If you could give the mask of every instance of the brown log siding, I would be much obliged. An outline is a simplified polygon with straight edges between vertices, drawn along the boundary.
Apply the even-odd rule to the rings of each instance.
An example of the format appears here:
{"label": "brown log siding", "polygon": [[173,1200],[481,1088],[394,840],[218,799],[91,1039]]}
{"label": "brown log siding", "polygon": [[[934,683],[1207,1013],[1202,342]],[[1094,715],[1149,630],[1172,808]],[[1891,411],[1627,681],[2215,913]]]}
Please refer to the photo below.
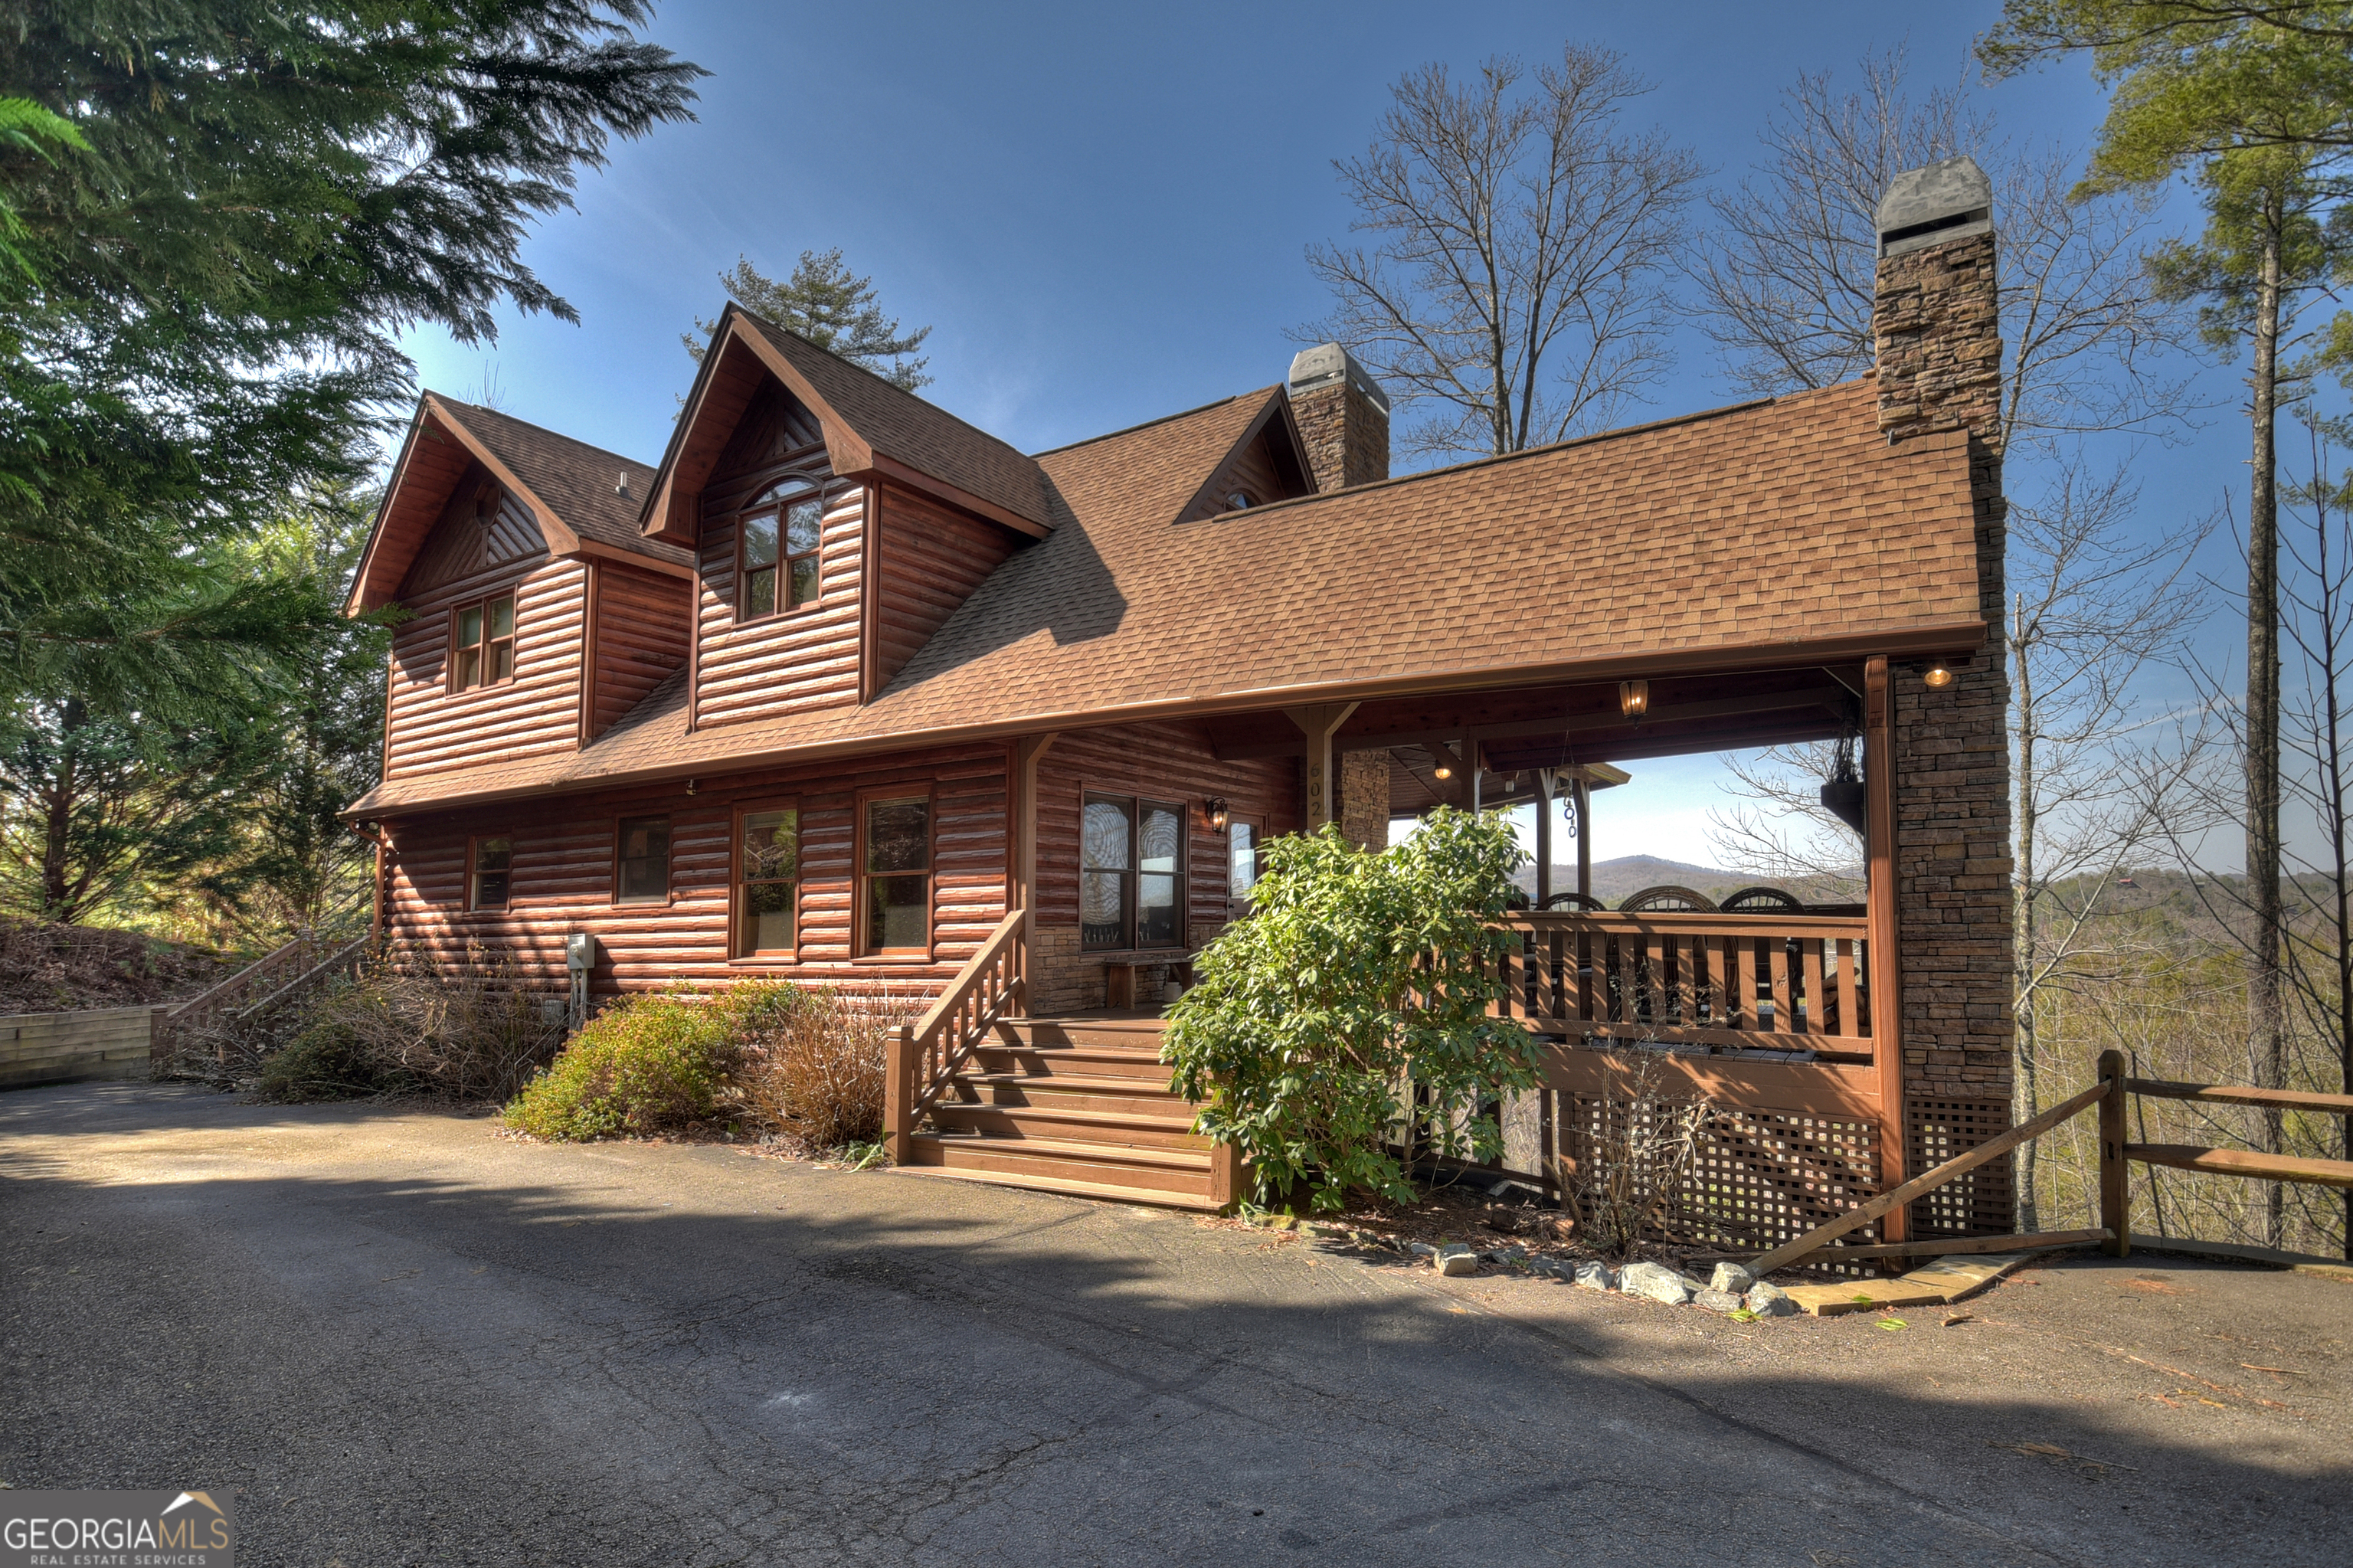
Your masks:
{"label": "brown log siding", "polygon": [[874,666],[871,689],[880,692],[985,578],[1011,555],[1016,542],[1006,528],[965,515],[905,489],[891,485],[881,492],[872,637]]}
{"label": "brown log siding", "polygon": [[[594,932],[605,951],[591,984],[602,994],[685,981],[707,985],[751,976],[931,992],[953,976],[1004,916],[1007,889],[1007,748],[991,745],[910,752],[844,768],[833,762],[699,781],[691,797],[682,784],[495,807],[392,823],[391,936],[396,943],[448,963],[467,963],[475,946],[508,956],[535,989],[564,989],[564,936],[575,930]],[[858,790],[928,785],[934,799],[933,962],[851,960],[853,810]],[[773,802],[793,803],[800,813],[802,868],[797,960],[732,960],[728,954],[734,810]],[[613,904],[615,832],[619,818],[660,814],[671,818],[671,901],[666,906]],[[511,902],[505,912],[470,914],[461,907],[465,848],[469,834],[506,833],[514,842]]]}
{"label": "brown log siding", "polygon": [[850,488],[828,499],[820,543],[820,597],[814,606],[739,624],[733,521],[724,518],[706,519],[701,546],[694,710],[697,727],[777,716],[805,709],[854,704],[858,699],[864,521],[863,490]]}
{"label": "brown log siding", "polygon": [[[534,562],[505,566],[441,585],[402,601],[412,617],[394,630],[388,686],[385,775],[403,777],[571,749],[576,744],[586,575],[584,562],[540,558]],[[515,677],[509,683],[452,694],[447,688],[451,609],[512,590],[516,594]]]}
{"label": "brown log siding", "polygon": [[611,561],[595,562],[592,686],[586,705],[586,739],[593,739],[616,723],[687,659],[691,637],[689,619],[694,588],[682,579]]}

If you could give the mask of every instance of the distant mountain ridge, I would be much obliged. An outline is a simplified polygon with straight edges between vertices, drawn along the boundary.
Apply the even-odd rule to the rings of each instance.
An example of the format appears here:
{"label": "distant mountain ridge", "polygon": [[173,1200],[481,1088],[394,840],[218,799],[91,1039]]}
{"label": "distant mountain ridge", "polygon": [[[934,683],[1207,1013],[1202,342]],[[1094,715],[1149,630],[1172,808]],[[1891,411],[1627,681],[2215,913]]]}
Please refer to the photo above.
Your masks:
{"label": "distant mountain ridge", "polygon": [[[1631,855],[1594,863],[1590,887],[1595,896],[1612,906],[1637,892],[1658,885],[1683,885],[1717,901],[1743,888],[1759,885],[1786,886],[1801,896],[1823,897],[1825,893],[1786,879],[1769,878],[1650,855]],[[1554,892],[1573,891],[1577,885],[1574,862],[1555,866],[1553,880]],[[1514,882],[1532,896],[1535,887],[1535,867],[1529,863],[1515,874]]]}

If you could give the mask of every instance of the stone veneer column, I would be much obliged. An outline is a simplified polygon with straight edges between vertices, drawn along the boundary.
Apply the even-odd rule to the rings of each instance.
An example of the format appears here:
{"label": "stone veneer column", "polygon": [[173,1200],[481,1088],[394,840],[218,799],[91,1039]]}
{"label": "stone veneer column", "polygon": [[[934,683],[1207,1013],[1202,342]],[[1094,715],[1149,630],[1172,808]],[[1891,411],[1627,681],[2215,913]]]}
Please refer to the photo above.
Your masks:
{"label": "stone veneer column", "polygon": [[1377,853],[1388,847],[1390,801],[1389,753],[1384,749],[1342,752],[1339,760],[1338,776],[1339,801],[1338,816],[1343,834],[1359,848]]}
{"label": "stone veneer column", "polygon": [[[1896,874],[1909,1172],[1915,1175],[2010,1124],[2014,1028],[2008,687],[2003,632],[2006,513],[2002,482],[1996,244],[1982,174],[1965,159],[1899,177],[1883,208],[1874,309],[1880,426],[1893,444],[1926,433],[1967,430],[1981,614],[1989,626],[1987,640],[1945,689],[1926,687],[1917,666],[1893,671]],[[1913,1231],[2014,1228],[2014,1186],[2006,1160],[1913,1207]]]}

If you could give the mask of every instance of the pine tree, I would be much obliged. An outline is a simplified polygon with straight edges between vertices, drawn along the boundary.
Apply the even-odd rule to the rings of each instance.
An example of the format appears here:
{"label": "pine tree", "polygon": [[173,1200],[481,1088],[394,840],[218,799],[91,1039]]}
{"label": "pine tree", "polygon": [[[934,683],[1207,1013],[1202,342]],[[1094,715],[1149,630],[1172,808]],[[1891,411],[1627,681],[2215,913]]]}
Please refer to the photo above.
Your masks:
{"label": "pine tree", "polygon": [[[902,335],[899,319],[886,317],[869,278],[856,276],[845,263],[839,247],[821,252],[804,250],[788,279],[780,283],[761,272],[744,257],[718,278],[730,298],[754,313],[877,374],[910,393],[934,380],[923,373],[928,357],[910,357],[930,334],[929,325]],[[696,318],[696,333],[681,335],[687,351],[699,365],[718,323]]]}
{"label": "pine tree", "polygon": [[[2251,443],[2247,542],[2244,835],[2252,926],[2248,1007],[2250,1050],[2268,1087],[2284,1087],[2287,1055],[2281,821],[2281,621],[2276,423],[2284,383],[2293,388],[2295,304],[2300,295],[2343,280],[2353,248],[2345,165],[2353,145],[2353,6],[2335,4],[2232,4],[2225,0],[2010,0],[2003,24],[1978,48],[1989,69],[2004,75],[2034,61],[2088,50],[2097,77],[2115,90],[2084,186],[2086,192],[2159,186],[2186,173],[2198,182],[2210,218],[2200,238],[2164,249],[2153,261],[2157,279],[2178,298],[2202,298],[2209,341],[2249,353]],[[2276,1246],[2284,1230],[2284,1198],[2275,1184],[2266,1192],[2263,1233]],[[2282,1116],[2265,1112],[2267,1150],[2282,1150]]]}
{"label": "pine tree", "polygon": [[239,0],[20,0],[0,23],[0,101],[21,101],[67,123],[79,145],[37,116],[16,112],[0,142],[0,189],[18,266],[0,270],[0,700],[12,714],[27,702],[79,700],[91,715],[227,721],[291,678],[335,619],[334,603],[303,580],[241,576],[223,545],[252,536],[292,493],[348,484],[374,461],[375,424],[410,388],[400,333],[430,323],[468,342],[494,336],[497,307],[575,314],[519,257],[529,223],[566,205],[579,168],[602,164],[609,140],[689,117],[698,69],[633,36],[651,14],[644,0],[321,0],[260,7]]}

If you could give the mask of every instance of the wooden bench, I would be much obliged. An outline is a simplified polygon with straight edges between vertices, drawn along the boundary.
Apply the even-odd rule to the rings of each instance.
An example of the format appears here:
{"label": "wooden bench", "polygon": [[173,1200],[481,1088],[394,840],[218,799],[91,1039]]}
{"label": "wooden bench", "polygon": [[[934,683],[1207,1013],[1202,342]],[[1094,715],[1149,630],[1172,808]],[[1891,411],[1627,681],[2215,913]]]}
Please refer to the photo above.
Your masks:
{"label": "wooden bench", "polygon": [[1103,962],[1106,971],[1106,1006],[1114,1009],[1133,1009],[1136,1007],[1136,971],[1145,968],[1167,968],[1174,977],[1189,983],[1197,955],[1182,948],[1092,954],[1087,957]]}

